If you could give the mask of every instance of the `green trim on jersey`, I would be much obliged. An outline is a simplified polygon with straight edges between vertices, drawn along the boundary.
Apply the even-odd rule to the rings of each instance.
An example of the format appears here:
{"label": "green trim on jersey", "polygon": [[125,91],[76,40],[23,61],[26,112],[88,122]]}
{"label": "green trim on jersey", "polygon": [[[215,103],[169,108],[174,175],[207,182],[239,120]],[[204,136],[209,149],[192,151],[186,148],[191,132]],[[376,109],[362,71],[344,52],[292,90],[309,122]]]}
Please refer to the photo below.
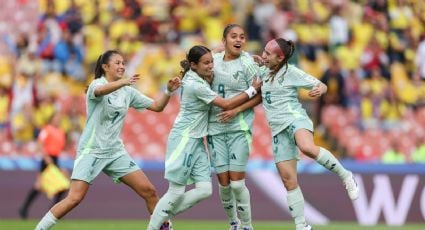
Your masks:
{"label": "green trim on jersey", "polygon": [[165,160],[165,167],[174,163],[182,153],[184,149],[190,138],[189,136],[190,128],[188,128],[181,134],[182,138],[176,149],[171,153],[169,158]]}
{"label": "green trim on jersey", "polygon": [[245,133],[245,137],[248,143],[249,153],[251,152],[252,148],[252,136],[250,132],[246,131]]}
{"label": "green trim on jersey", "polygon": [[93,142],[94,142],[96,130],[96,128],[94,128],[86,145],[81,152],[81,155],[80,153],[75,161],[75,165],[78,164],[80,160],[81,160],[83,155],[88,154],[89,154],[92,149],[91,147]]}
{"label": "green trim on jersey", "polygon": [[250,128],[244,117],[244,114],[243,113],[239,113],[239,124],[241,128],[241,130],[246,131],[250,130]]}
{"label": "green trim on jersey", "polygon": [[82,154],[86,154],[90,152],[91,150],[92,145],[94,141],[96,132],[96,126],[92,131],[92,132],[89,139],[87,143],[83,148]]}
{"label": "green trim on jersey", "polygon": [[287,105],[289,113],[291,113],[292,116],[296,119],[304,117],[303,114],[296,110],[292,108],[291,104],[289,104]]}
{"label": "green trim on jersey", "polygon": [[244,52],[242,52],[241,56],[241,60],[242,64],[246,69],[248,74],[252,76],[256,76],[258,72],[259,68],[257,64],[248,53]]}

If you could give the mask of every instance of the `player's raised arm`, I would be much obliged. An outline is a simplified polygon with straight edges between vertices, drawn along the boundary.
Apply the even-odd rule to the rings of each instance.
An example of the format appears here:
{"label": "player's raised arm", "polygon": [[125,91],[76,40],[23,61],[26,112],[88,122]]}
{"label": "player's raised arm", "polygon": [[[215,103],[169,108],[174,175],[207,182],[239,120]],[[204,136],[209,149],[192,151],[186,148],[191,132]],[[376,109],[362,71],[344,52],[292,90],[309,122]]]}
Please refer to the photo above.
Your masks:
{"label": "player's raised arm", "polygon": [[159,112],[163,111],[163,110],[168,103],[172,94],[173,94],[175,90],[176,90],[180,87],[181,83],[180,78],[178,77],[174,77],[168,81],[166,90],[162,93],[160,97],[156,99],[155,100],[150,107],[146,108],[152,111]]}

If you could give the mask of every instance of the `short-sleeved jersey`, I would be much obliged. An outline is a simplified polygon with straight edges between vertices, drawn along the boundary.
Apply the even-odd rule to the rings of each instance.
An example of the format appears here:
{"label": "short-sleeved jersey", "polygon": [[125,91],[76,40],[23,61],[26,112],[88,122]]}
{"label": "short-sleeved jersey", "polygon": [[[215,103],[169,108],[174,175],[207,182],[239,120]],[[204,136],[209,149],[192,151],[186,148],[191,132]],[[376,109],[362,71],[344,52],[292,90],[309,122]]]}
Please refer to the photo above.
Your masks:
{"label": "short-sleeved jersey", "polygon": [[308,115],[300,102],[298,98],[298,88],[310,89],[319,84],[320,82],[318,79],[308,74],[292,65],[288,65],[288,71],[284,74],[286,68],[284,65],[277,73],[272,82],[265,71],[266,76],[262,76],[263,82],[261,89],[262,99],[262,103],[264,107],[266,116],[273,136],[279,133],[294,121],[298,119],[309,119]]}
{"label": "short-sleeved jersey", "polygon": [[151,106],[153,102],[152,99],[142,94],[136,89],[129,86],[125,86],[113,92],[106,95],[96,97],[94,93],[95,88],[108,83],[104,77],[96,79],[89,85],[86,97],[86,101],[87,119],[85,128],[83,132],[79,143],[78,152],[80,154],[90,153],[95,155],[100,158],[115,157],[124,152],[124,146],[121,137],[121,133],[125,117],[129,108],[131,107],[138,110],[142,110]]}
{"label": "short-sleeved jersey", "polygon": [[[251,56],[247,52],[242,52],[239,58],[229,61],[224,61],[224,52],[214,54],[214,77],[212,85],[212,90],[216,92],[220,96],[224,98],[230,98],[239,94],[248,88],[251,84],[254,78],[257,73],[258,67]],[[216,106],[212,106],[209,117],[208,134],[211,135],[216,135],[222,133],[226,133],[243,130],[250,130],[254,117],[253,109],[249,109],[239,114],[231,120],[225,123],[218,123],[217,114],[223,111],[221,108]]]}
{"label": "short-sleeved jersey", "polygon": [[218,96],[211,88],[210,84],[193,71],[189,70],[185,75],[182,81],[181,90],[182,90],[181,95],[180,110],[177,116],[172,129],[170,135],[176,135],[185,136],[193,138],[201,138],[207,135],[208,119],[208,114],[211,106],[210,103]]}

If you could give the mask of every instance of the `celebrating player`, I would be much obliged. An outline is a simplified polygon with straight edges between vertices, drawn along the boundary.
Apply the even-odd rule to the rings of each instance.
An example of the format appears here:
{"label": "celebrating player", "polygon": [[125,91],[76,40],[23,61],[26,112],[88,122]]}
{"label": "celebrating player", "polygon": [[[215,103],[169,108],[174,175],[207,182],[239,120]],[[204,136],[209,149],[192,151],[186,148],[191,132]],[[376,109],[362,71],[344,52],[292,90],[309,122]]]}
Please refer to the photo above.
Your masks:
{"label": "celebrating player", "polygon": [[[152,213],[158,200],[155,188],[149,180],[125,150],[122,140],[120,136],[126,114],[130,106],[139,110],[146,109],[157,112],[162,111],[168,103],[171,93],[181,85],[178,76],[168,82],[167,91],[156,100],[150,98],[142,94],[131,86],[140,78],[137,74],[131,77],[124,77],[125,63],[123,57],[116,51],[110,50],[99,56],[95,70],[95,78],[88,87],[86,99],[87,107],[87,122],[79,143],[77,155],[71,177],[72,181],[69,193],[65,199],[53,206],[37,225],[36,230],[46,230],[51,228],[56,222],[79,204],[83,199],[88,191],[90,185],[100,172],[104,172],[116,182],[122,182],[131,188],[145,200],[149,213]],[[160,229],[168,229],[168,223],[166,223]]]}

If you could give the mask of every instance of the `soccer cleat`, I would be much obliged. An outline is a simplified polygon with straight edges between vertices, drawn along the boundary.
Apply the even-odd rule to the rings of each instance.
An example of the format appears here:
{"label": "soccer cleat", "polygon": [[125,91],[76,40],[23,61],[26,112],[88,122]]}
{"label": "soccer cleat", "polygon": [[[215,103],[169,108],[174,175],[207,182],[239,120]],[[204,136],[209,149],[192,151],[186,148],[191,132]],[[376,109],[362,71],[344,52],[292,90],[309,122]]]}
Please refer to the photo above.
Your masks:
{"label": "soccer cleat", "polygon": [[307,224],[307,226],[306,224],[302,230],[313,230],[313,227],[312,226]]}
{"label": "soccer cleat", "polygon": [[233,221],[230,223],[230,227],[229,230],[239,230],[240,225],[241,223],[239,219],[235,220],[237,221]]}
{"label": "soccer cleat", "polygon": [[308,223],[303,223],[305,224],[301,224],[296,226],[296,230],[313,230],[313,227],[312,226],[307,224]]}
{"label": "soccer cleat", "polygon": [[165,222],[161,225],[160,230],[173,230],[173,227],[171,222],[170,220]]}
{"label": "soccer cleat", "polygon": [[351,175],[344,180],[343,182],[347,191],[348,195],[351,200],[355,200],[358,198],[359,194],[359,190],[357,182],[356,182],[354,177],[351,172]]}

